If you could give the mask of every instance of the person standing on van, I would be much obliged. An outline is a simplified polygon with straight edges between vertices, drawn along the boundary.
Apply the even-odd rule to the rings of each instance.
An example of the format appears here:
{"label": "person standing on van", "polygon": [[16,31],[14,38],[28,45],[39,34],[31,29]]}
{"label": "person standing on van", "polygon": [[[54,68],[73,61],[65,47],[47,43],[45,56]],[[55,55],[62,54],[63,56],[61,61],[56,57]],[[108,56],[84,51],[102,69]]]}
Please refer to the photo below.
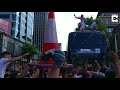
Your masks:
{"label": "person standing on van", "polygon": [[97,20],[91,24],[91,27],[92,31],[98,31],[98,27],[99,21]]}
{"label": "person standing on van", "polygon": [[76,15],[74,13],[75,18],[82,20],[81,21],[80,31],[83,32],[81,31],[85,31],[85,19],[82,13],[81,17],[76,17]]}

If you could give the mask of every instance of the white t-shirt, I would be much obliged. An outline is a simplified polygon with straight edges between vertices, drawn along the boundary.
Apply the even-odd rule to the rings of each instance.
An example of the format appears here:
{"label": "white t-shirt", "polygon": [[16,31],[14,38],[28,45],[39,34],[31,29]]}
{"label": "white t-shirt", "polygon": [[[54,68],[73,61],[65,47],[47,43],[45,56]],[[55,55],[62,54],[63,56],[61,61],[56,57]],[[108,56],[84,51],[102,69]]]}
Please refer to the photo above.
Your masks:
{"label": "white t-shirt", "polygon": [[74,75],[74,78],[82,78],[82,75],[76,76],[78,75]]}
{"label": "white t-shirt", "polygon": [[91,28],[93,28],[97,27],[96,21],[95,23],[94,21],[91,25]]}
{"label": "white t-shirt", "polygon": [[81,24],[80,31],[85,29],[85,21],[84,23],[85,18],[83,17],[79,18],[81,19]]}
{"label": "white t-shirt", "polygon": [[7,64],[7,60],[9,60],[5,58],[1,58],[0,61],[0,78],[4,78],[5,73]]}

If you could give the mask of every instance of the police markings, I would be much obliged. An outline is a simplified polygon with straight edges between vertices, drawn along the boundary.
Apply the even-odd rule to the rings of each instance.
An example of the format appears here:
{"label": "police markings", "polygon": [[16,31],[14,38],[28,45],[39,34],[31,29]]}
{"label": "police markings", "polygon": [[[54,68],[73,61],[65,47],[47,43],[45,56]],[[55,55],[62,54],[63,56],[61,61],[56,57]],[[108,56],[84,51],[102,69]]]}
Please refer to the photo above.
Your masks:
{"label": "police markings", "polygon": [[79,53],[100,53],[100,49],[98,48],[94,48],[96,49],[84,49],[76,50],[78,54]]}

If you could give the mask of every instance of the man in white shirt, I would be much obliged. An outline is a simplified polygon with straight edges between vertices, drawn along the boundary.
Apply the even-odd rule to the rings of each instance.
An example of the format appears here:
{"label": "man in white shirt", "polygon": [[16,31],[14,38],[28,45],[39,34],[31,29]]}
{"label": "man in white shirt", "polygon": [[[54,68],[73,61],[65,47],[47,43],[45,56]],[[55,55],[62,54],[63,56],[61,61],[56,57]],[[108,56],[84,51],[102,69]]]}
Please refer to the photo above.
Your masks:
{"label": "man in white shirt", "polygon": [[98,31],[98,27],[99,21],[97,19],[95,23],[94,21],[91,25],[92,32],[93,31]]}
{"label": "man in white shirt", "polygon": [[76,15],[74,13],[75,18],[82,20],[81,21],[80,31],[83,32],[81,31],[85,31],[85,19],[83,15],[80,16],[82,17],[76,17]]}
{"label": "man in white shirt", "polygon": [[0,78],[4,78],[5,73],[7,64],[11,62],[13,62],[17,60],[19,60],[27,55],[29,55],[29,53],[23,55],[18,57],[12,58],[11,59],[11,54],[8,52],[6,51],[2,53],[2,58],[0,60]]}

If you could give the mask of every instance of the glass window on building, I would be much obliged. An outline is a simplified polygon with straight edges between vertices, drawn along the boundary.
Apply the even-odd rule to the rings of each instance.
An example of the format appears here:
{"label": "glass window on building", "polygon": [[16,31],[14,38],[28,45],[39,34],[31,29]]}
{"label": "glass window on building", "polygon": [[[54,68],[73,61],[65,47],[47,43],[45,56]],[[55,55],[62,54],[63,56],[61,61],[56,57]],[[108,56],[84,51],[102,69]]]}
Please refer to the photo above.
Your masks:
{"label": "glass window on building", "polygon": [[11,32],[12,37],[16,36],[15,35],[15,30],[12,29]]}
{"label": "glass window on building", "polygon": [[106,20],[103,20],[103,23],[106,24]]}
{"label": "glass window on building", "polygon": [[16,12],[16,13],[19,17],[20,12]]}
{"label": "glass window on building", "polygon": [[20,24],[18,24],[18,29],[20,32]]}
{"label": "glass window on building", "polygon": [[108,31],[111,32],[112,32],[113,28],[108,28]]}
{"label": "glass window on building", "polygon": [[16,29],[16,23],[14,22],[12,22],[12,29]]}
{"label": "glass window on building", "polygon": [[111,18],[109,21],[108,19],[108,24],[112,24]]}
{"label": "glass window on building", "polygon": [[21,13],[21,17],[25,19],[26,18],[26,14],[27,13],[23,12]]}
{"label": "glass window on building", "polygon": [[12,14],[12,20],[16,21],[16,14]]}
{"label": "glass window on building", "polygon": [[16,37],[19,38],[20,38],[20,31],[18,31]]}
{"label": "glass window on building", "polygon": [[14,44],[10,42],[7,42],[7,51],[13,53],[14,53]]}
{"label": "glass window on building", "polygon": [[19,24],[17,22],[16,24],[16,30],[18,30],[18,28]]}
{"label": "glass window on building", "polygon": [[21,32],[25,32],[25,28],[26,29],[24,25],[21,25]]}
{"label": "glass window on building", "polygon": [[27,41],[31,42],[32,40],[28,37],[27,36]]}
{"label": "glass window on building", "polygon": [[118,24],[118,22],[113,22],[113,24]]}
{"label": "glass window on building", "polygon": [[0,14],[0,18],[7,19],[11,18],[10,17],[10,14]]}
{"label": "glass window on building", "polygon": [[16,22],[19,23],[19,17],[20,16],[16,15]]}

